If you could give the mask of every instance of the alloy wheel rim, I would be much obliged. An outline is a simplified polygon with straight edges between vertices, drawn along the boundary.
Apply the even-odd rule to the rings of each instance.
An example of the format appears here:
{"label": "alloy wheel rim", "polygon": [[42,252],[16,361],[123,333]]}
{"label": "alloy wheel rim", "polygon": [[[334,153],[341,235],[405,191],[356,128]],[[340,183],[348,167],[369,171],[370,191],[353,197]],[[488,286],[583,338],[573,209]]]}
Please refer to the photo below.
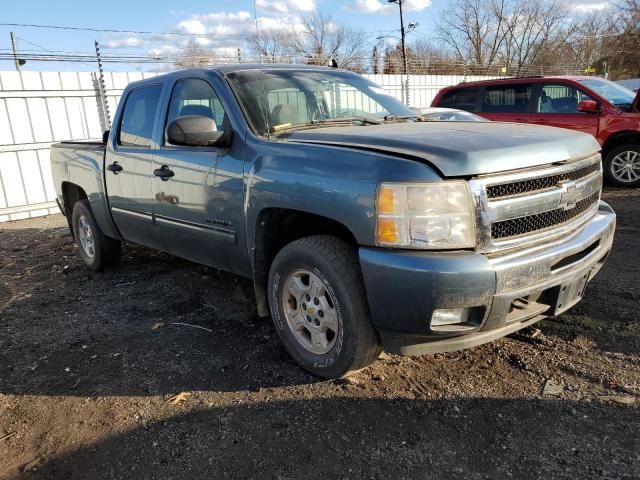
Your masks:
{"label": "alloy wheel rim", "polygon": [[94,239],[93,232],[91,227],[87,221],[84,215],[79,217],[78,235],[81,247],[86,255],[90,258],[93,258],[95,255],[95,244]]}
{"label": "alloy wheel rim", "polygon": [[286,278],[282,294],[282,301],[284,313],[288,326],[299,344],[307,350],[315,354],[321,355],[329,352],[335,344],[339,329],[338,317],[334,301],[325,284],[315,273],[305,269],[300,269],[293,272]]}
{"label": "alloy wheel rim", "polygon": [[626,183],[634,182],[640,180],[640,152],[629,150],[620,153],[614,157],[611,163],[611,170],[612,174],[616,180]]}

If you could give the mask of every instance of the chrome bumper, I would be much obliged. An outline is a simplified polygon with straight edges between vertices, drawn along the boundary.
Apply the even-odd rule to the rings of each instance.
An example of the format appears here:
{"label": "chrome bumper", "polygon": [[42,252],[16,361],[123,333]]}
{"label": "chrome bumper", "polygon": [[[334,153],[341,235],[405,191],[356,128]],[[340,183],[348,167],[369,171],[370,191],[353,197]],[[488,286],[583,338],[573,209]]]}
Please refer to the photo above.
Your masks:
{"label": "chrome bumper", "polygon": [[[521,321],[540,313],[555,314],[549,311],[553,306],[544,303],[544,294],[554,287],[565,284],[586,275],[585,284],[592,279],[602,266],[612,246],[616,220],[615,214],[609,205],[604,202],[600,202],[598,211],[583,227],[566,238],[543,244],[520,251],[490,258],[489,262],[496,274],[496,290],[488,318],[482,330],[517,321]],[[521,308],[513,314],[513,303],[519,299],[527,299],[531,299],[529,308]],[[536,299],[539,293],[541,300]]]}
{"label": "chrome bumper", "polygon": [[[584,227],[567,238],[544,244],[506,255],[493,257],[488,260],[497,274],[496,294],[513,293],[533,288],[543,288],[547,285],[557,283],[574,275],[577,269],[582,269],[597,262],[604,252],[608,252],[612,246],[616,216],[610,206],[601,200],[598,211]],[[595,244],[598,244],[582,257],[578,256],[575,261],[557,267],[562,260],[572,255],[579,254]]]}

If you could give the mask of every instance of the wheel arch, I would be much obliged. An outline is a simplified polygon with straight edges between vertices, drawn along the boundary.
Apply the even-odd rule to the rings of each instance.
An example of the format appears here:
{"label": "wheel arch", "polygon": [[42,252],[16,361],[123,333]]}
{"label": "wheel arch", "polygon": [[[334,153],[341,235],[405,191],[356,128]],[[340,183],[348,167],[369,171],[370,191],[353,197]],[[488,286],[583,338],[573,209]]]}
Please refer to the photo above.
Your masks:
{"label": "wheel arch", "polygon": [[277,253],[286,245],[303,237],[322,234],[335,236],[354,246],[359,245],[352,231],[342,223],[334,219],[304,211],[284,208],[265,208],[257,215],[252,260],[255,293],[259,316],[269,316],[269,310],[267,298],[267,285],[270,267]]}
{"label": "wheel arch", "polygon": [[613,134],[606,139],[602,146],[602,152],[603,158],[613,149],[619,146],[627,143],[631,143],[640,145],[640,132],[631,130],[627,130]]}
{"label": "wheel arch", "polygon": [[88,197],[84,189],[78,185],[71,182],[64,181],[61,185],[63,200],[64,213],[70,230],[75,240],[75,235],[72,226],[72,215],[74,206],[78,201],[88,199]]}

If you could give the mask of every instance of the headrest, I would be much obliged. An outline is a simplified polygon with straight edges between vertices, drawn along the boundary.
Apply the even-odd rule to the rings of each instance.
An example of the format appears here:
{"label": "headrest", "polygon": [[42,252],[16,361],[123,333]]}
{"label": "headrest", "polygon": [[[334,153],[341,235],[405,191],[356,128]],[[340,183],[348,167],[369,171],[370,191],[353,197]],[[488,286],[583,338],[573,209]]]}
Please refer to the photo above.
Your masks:
{"label": "headrest", "polygon": [[274,124],[278,125],[285,124],[289,123],[294,124],[299,122],[299,112],[298,108],[294,105],[288,104],[280,104],[273,107],[272,113]]}

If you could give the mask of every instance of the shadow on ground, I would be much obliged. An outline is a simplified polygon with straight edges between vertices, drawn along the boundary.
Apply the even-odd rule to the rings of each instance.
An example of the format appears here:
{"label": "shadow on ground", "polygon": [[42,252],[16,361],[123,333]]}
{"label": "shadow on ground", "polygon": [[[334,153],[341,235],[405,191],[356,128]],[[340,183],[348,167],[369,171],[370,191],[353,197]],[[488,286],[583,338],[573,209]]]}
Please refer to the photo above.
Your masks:
{"label": "shadow on ground", "polygon": [[27,471],[19,472],[26,478],[60,479],[91,478],[378,478],[514,478],[523,479],[546,478],[633,478],[640,469],[638,414],[637,408],[602,406],[595,408],[574,402],[462,399],[454,401],[422,401],[334,398],[251,404],[208,409],[177,416],[112,436],[95,444],[86,445]]}

